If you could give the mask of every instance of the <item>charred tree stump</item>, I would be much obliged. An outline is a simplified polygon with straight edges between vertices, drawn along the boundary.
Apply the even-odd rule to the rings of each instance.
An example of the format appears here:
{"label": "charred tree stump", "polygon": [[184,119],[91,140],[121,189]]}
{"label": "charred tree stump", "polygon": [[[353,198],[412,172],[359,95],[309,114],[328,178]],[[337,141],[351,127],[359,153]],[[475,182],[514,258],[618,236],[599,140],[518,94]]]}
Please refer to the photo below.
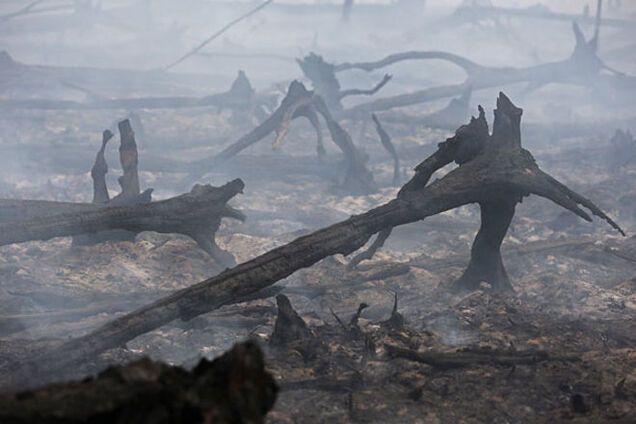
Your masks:
{"label": "charred tree stump", "polygon": [[[455,136],[440,144],[438,151],[419,165],[415,177],[404,186],[396,199],[369,211],[297,239],[215,276],[114,320],[86,335],[64,342],[59,346],[30,358],[18,366],[7,366],[0,372],[1,382],[6,385],[36,381],[45,375],[44,370],[61,369],[92,359],[101,352],[117,347],[138,336],[184,316],[191,318],[213,310],[263,289],[301,269],[312,265],[328,256],[336,254],[348,255],[363,246],[373,234],[468,204],[487,204],[504,200],[506,205],[532,194],[543,196],[588,221],[592,218],[579,205],[588,209],[623,234],[622,229],[591,201],[573,191],[540,169],[529,152],[521,147],[520,124],[522,110],[513,105],[502,92],[498,98],[492,135],[488,134],[488,128],[482,108],[479,118],[473,118],[471,123],[458,129]],[[434,171],[454,160],[460,165],[440,179],[426,185]],[[495,233],[495,238],[504,229],[502,224]],[[0,234],[4,233],[4,226],[0,226]]]}
{"label": "charred tree stump", "polygon": [[142,423],[146,424],[165,423],[264,423],[266,414],[271,410],[275,402],[278,388],[272,375],[266,371],[263,353],[255,342],[244,342],[236,345],[221,356],[212,361],[204,359],[191,371],[146,359],[139,360],[128,365],[109,368],[93,378],[51,386],[15,394],[0,395],[0,421],[6,424],[17,423],[77,423],[81,422],[102,423]]}
{"label": "charred tree stump", "polygon": [[[118,122],[118,127],[120,135],[120,145],[119,149],[120,163],[124,174],[117,179],[122,191],[112,199],[110,199],[105,179],[108,169],[104,154],[107,143],[113,135],[109,130],[103,132],[102,145],[97,154],[91,173],[93,181],[93,203],[105,207],[142,204],[151,202],[151,194],[153,190],[149,189],[141,193],[138,175],[138,157],[137,146],[134,133],[128,119]],[[91,234],[84,234],[73,238],[73,245],[90,245],[108,241],[134,241],[136,233],[123,230],[110,230]]]}
{"label": "charred tree stump", "polygon": [[293,120],[299,117],[306,117],[316,129],[318,144],[317,150],[320,155],[324,150],[322,143],[322,134],[318,120],[318,115],[322,116],[327,125],[332,139],[342,152],[345,159],[344,177],[340,186],[345,191],[365,194],[377,191],[373,176],[366,167],[366,159],[354,144],[350,136],[335,119],[322,97],[306,89],[304,85],[297,81],[293,81],[290,85],[287,93],[280,105],[264,122],[216,155],[193,163],[193,169],[187,180],[195,179],[211,169],[220,165],[250,146],[258,142],[272,133],[276,133],[276,138],[272,145],[276,148],[280,146],[288,132]]}
{"label": "charred tree stump", "polygon": [[301,341],[312,337],[311,332],[304,320],[300,316],[293,308],[288,298],[284,294],[280,294],[276,297],[278,313],[273,332],[270,339],[270,344],[274,346],[284,346],[290,343]]}

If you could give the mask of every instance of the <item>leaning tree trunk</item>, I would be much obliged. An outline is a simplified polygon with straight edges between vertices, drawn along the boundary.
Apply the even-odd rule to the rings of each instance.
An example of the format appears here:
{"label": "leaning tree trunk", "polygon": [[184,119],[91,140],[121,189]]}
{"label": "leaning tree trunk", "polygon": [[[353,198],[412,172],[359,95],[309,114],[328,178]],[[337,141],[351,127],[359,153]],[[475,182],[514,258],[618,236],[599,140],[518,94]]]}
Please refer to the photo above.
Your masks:
{"label": "leaning tree trunk", "polygon": [[[512,210],[510,203],[530,194],[535,194],[549,199],[588,221],[593,220],[579,205],[583,206],[624,234],[620,227],[592,202],[567,187],[540,169],[529,152],[521,147],[520,130],[521,109],[514,106],[502,92],[497,102],[493,135],[487,138],[485,145],[474,146],[481,131],[474,132],[473,126],[482,127],[481,119],[459,129],[454,137],[441,144],[439,151],[420,165],[425,169],[405,185],[396,199],[369,211],[297,239],[215,276],[114,320],[83,336],[64,342],[55,348],[40,353],[18,365],[5,365],[2,370],[0,383],[5,385],[36,384],[46,377],[51,378],[50,370],[59,370],[90,360],[104,351],[121,346],[136,337],[177,319],[188,319],[206,313],[270,286],[298,270],[312,265],[330,255],[339,254],[348,255],[363,246],[372,235],[399,225],[417,221],[439,213],[472,203],[486,204],[501,200]],[[453,157],[460,166],[439,179],[424,187],[433,169]],[[510,217],[493,229],[485,230],[488,239],[495,235],[485,246],[492,246],[507,229]],[[486,227],[500,212],[484,219]],[[431,167],[430,162],[439,164]]]}

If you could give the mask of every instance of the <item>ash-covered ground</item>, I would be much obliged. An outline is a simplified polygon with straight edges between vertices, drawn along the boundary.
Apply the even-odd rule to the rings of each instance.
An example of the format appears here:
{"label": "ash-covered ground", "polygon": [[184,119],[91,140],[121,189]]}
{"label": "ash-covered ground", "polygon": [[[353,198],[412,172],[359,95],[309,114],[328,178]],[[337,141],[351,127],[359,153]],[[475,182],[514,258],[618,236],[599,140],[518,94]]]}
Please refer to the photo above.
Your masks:
{"label": "ash-covered ground", "polygon": [[[264,346],[268,366],[282,389],[267,423],[344,422],[444,423],[449,422],[633,422],[636,414],[636,143],[622,151],[611,142],[616,130],[636,132],[635,92],[603,93],[588,86],[551,83],[535,89],[519,84],[475,90],[470,101],[470,115],[482,104],[491,123],[496,94],[503,89],[524,112],[521,134],[524,147],[532,152],[541,168],[600,206],[627,231],[624,238],[600,221],[589,223],[539,197],[526,197],[518,208],[502,248],[515,293],[493,294],[486,289],[455,296],[446,289],[464,270],[480,220],[478,206],[464,207],[395,229],[385,247],[355,270],[347,270],[348,257],[329,257],[276,283],[311,329],[312,337],[276,347],[269,344],[277,314],[275,298],[230,305],[187,321],[168,324],[65,373],[65,378],[80,378],[113,364],[146,356],[191,368],[202,357],[215,358],[238,341],[254,337]],[[575,45],[569,21],[506,16],[477,23],[445,22],[456,4],[428,5],[406,14],[398,5],[355,4],[348,23],[341,20],[339,7],[275,3],[227,33],[171,72],[137,76],[102,70],[116,68],[147,70],[165,65],[251,6],[233,3],[190,1],[178,8],[171,2],[104,1],[98,18],[70,25],[65,11],[17,18],[1,23],[0,40],[7,53],[0,61],[1,101],[36,99],[82,101],[97,97],[205,96],[227,90],[239,69],[245,70],[256,91],[282,97],[290,81],[303,76],[293,59],[315,51],[334,63],[379,59],[388,54],[407,50],[442,50],[460,54],[484,65],[521,67],[564,59]],[[216,241],[241,263],[311,232],[394,199],[400,187],[392,183],[393,164],[369,119],[340,119],[367,161],[380,190],[369,195],[350,195],[337,188],[342,157],[324,130],[328,165],[316,157],[316,133],[306,121],[294,121],[283,145],[273,151],[272,135],[194,181],[187,180],[188,163],[219,152],[263,121],[257,116],[239,117],[216,107],[46,110],[9,106],[0,113],[0,197],[90,203],[92,196],[90,170],[104,130],[134,112],[141,188],[154,188],[154,200],[188,191],[195,182],[219,185],[238,177],[246,183],[244,193],[229,203],[247,215],[245,223],[223,219]],[[0,357],[6,369],[50,344],[80,336],[121,315],[219,273],[223,268],[186,236],[144,232],[132,242],[107,242],[91,246],[73,246],[70,237],[0,247]],[[432,128],[417,121],[448,104],[448,98],[400,109],[400,119],[377,113],[400,156],[401,185],[411,177],[413,169],[469,118],[461,120],[452,128]],[[463,81],[462,71],[439,61],[413,61],[369,73],[354,71],[338,74],[342,88],[373,86],[387,70],[394,78],[372,99]],[[613,69],[636,75],[634,27],[601,26],[599,54]],[[488,357],[525,352],[545,352],[547,356],[530,363],[502,364],[485,360],[451,367],[396,357],[395,348],[441,355],[462,351]],[[121,170],[114,141],[107,152],[109,186],[114,195]],[[632,5],[605,2],[607,19],[636,19]],[[582,14],[579,2],[556,1],[548,5],[563,13]],[[349,323],[361,303],[367,304],[355,325]],[[7,2],[1,9],[9,14],[21,2]],[[500,2],[499,7],[528,6],[527,2]],[[343,102],[348,107],[371,99],[357,98]],[[588,37],[595,26],[581,24]]]}

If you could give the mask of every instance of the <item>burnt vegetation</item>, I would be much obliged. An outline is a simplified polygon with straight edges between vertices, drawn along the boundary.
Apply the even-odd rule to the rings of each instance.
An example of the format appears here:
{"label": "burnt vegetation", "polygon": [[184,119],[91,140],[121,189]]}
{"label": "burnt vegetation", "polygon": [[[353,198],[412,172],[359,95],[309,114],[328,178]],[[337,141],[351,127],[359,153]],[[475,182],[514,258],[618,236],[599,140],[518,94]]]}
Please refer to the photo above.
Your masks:
{"label": "burnt vegetation", "polygon": [[632,422],[636,412],[636,226],[635,55],[636,8],[624,2],[595,0],[577,10],[565,0],[521,8],[509,2],[465,1],[458,6],[414,0],[387,2],[202,2],[178,9],[169,2],[39,0],[24,4],[10,0],[0,10],[0,151],[0,423],[140,422],[144,423],[433,422]]}

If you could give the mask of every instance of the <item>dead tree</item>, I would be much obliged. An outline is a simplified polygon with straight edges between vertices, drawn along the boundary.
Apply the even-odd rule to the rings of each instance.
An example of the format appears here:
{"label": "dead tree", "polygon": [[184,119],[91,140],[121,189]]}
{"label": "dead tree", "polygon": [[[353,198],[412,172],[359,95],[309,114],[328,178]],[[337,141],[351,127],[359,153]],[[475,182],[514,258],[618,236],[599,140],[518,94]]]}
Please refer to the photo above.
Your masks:
{"label": "dead tree", "polygon": [[[108,142],[114,135],[108,130],[103,132],[102,145],[97,154],[91,173],[93,181],[93,203],[102,207],[121,206],[150,203],[152,188],[141,193],[138,172],[138,157],[137,146],[134,133],[129,120],[119,121],[120,145],[119,150],[121,166],[124,174],[118,178],[121,189],[120,193],[112,199],[110,198],[105,179],[108,169],[104,154]],[[105,241],[134,241],[136,233],[120,230],[112,230],[93,234],[83,234],[73,239],[73,245],[87,245],[99,243]]]}
{"label": "dead tree", "polygon": [[0,245],[5,245],[35,240],[47,240],[55,237],[72,236],[108,230],[119,229],[136,233],[144,231],[153,231],[163,233],[176,233],[186,235],[196,241],[199,247],[224,266],[233,266],[236,262],[231,254],[223,250],[216,244],[214,237],[223,216],[241,220],[245,219],[243,214],[227,205],[228,201],[242,191],[244,187],[243,181],[237,179],[221,187],[217,187],[197,185],[188,193],[168,199],[151,203],[104,207],[88,204],[19,200],[0,200]]}
{"label": "dead tree", "polygon": [[250,146],[258,142],[272,133],[276,132],[276,138],[272,146],[279,147],[282,143],[293,120],[299,117],[306,117],[315,129],[317,134],[317,149],[319,157],[324,155],[325,151],[322,142],[322,134],[318,117],[322,116],[329,130],[332,139],[342,152],[345,159],[345,166],[344,175],[340,187],[348,192],[366,194],[377,190],[372,174],[366,167],[366,158],[355,146],[350,136],[334,118],[322,97],[312,91],[307,90],[303,84],[294,80],[290,85],[287,94],[277,109],[261,124],[216,155],[193,163],[191,172],[187,179],[197,178],[209,170],[222,164]]}
{"label": "dead tree", "polygon": [[[441,51],[413,51],[394,54],[376,62],[346,63],[335,66],[336,72],[352,69],[359,69],[369,72],[404,60],[443,60],[461,68],[468,74],[465,83],[435,87],[415,92],[382,99],[356,106],[344,112],[342,116],[353,117],[373,112],[412,105],[458,95],[469,87],[475,90],[518,83],[526,83],[528,91],[535,90],[549,83],[571,84],[594,88],[600,91],[611,90],[617,93],[636,90],[636,77],[626,75],[607,66],[598,56],[599,26],[601,21],[597,18],[597,25],[593,37],[587,42],[577,23],[573,23],[573,30],[576,42],[573,52],[567,59],[523,68],[503,67],[492,67],[481,65],[461,56]],[[609,74],[602,74],[603,70]]]}
{"label": "dead tree", "polygon": [[[2,383],[10,385],[17,381],[28,381],[43,375],[45,370],[60,369],[95,358],[99,353],[122,345],[136,337],[177,319],[190,319],[263,289],[303,268],[308,267],[330,255],[352,253],[364,245],[373,234],[468,204],[479,203],[482,207],[482,225],[474,243],[468,268],[452,289],[474,289],[485,279],[495,291],[511,288],[501,261],[500,243],[516,203],[529,194],[541,195],[588,221],[592,218],[580,206],[585,207],[624,234],[620,227],[591,201],[573,191],[540,169],[529,152],[521,147],[520,124],[522,110],[513,105],[502,92],[498,98],[492,135],[485,137],[485,119],[483,115],[458,130],[455,136],[440,144],[439,150],[419,165],[419,172],[405,185],[397,198],[369,211],[297,239],[215,276],[105,324],[91,333],[63,343],[59,346],[30,358],[16,368],[4,369]],[[439,179],[427,185],[431,173],[454,160],[461,165]]]}
{"label": "dead tree", "polygon": [[103,422],[118,423],[129,422],[149,424],[162,423],[264,423],[266,415],[274,405],[278,389],[273,377],[265,368],[264,355],[256,343],[248,341],[234,345],[232,349],[212,361],[203,358],[192,371],[143,358],[128,365],[108,368],[95,377],[13,394],[0,395],[0,420],[4,423],[56,423]]}
{"label": "dead tree", "polygon": [[315,91],[318,94],[324,99],[328,107],[336,116],[344,110],[341,102],[344,97],[355,95],[374,95],[390,81],[391,77],[388,73],[384,77],[376,86],[370,89],[354,89],[342,90],[335,73],[336,69],[335,65],[327,62],[321,56],[311,53],[301,59],[297,59],[297,62],[305,76],[310,80]]}

